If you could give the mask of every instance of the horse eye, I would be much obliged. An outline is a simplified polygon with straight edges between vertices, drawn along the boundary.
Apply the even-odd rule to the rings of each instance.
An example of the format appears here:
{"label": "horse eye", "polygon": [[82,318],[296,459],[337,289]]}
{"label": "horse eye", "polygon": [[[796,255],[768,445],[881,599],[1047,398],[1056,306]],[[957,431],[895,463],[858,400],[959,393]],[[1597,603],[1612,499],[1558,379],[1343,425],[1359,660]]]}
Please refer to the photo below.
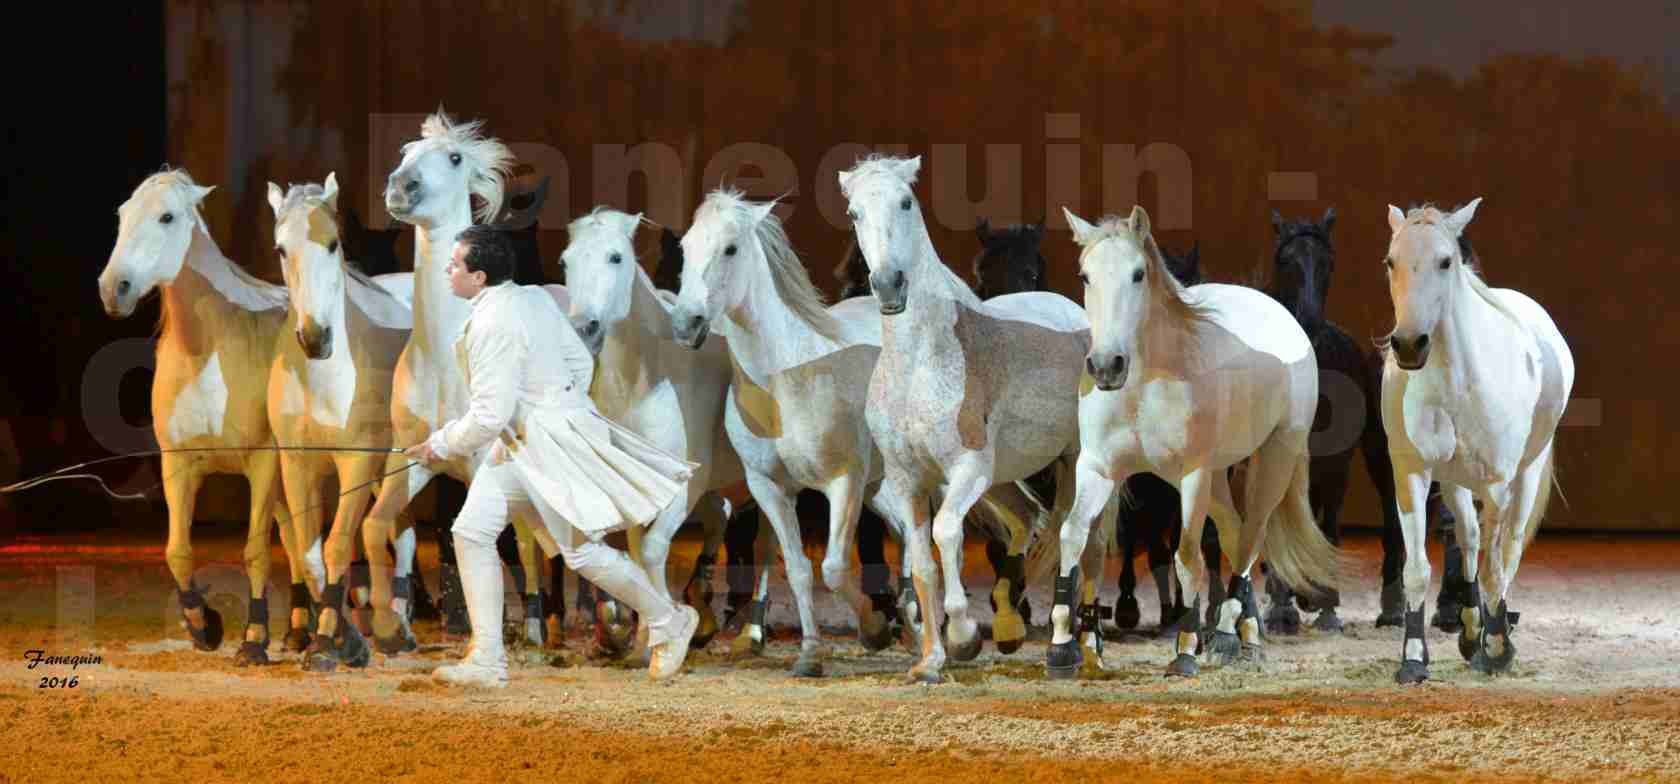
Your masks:
{"label": "horse eye", "polygon": [[1089,286],[1089,280],[1087,274],[1082,271],[1078,274],[1078,278],[1082,285]]}
{"label": "horse eye", "polygon": [[1385,258],[1383,261],[1383,265],[1387,270],[1392,271],[1393,265],[1392,258]]}
{"label": "horse eye", "polygon": [[1439,263],[1439,269],[1443,270],[1448,270],[1451,266],[1452,261],[1450,257],[1444,257]]}
{"label": "horse eye", "polygon": [[620,264],[622,261],[622,257],[620,253],[614,251],[609,257],[609,263],[614,264]]}
{"label": "horse eye", "polygon": [[1140,268],[1133,273],[1132,280],[1135,283],[1141,283],[1144,278],[1144,270]]}
{"label": "horse eye", "polygon": [[854,223],[859,220],[858,215],[855,210],[849,209],[848,208],[847,213],[848,218],[854,222]]}
{"label": "horse eye", "polygon": [[724,255],[732,257],[736,255],[737,251],[737,245],[731,244],[724,249]]}
{"label": "horse eye", "polygon": [[286,254],[285,248],[282,246],[276,246],[275,250],[282,259],[285,258]]}
{"label": "horse eye", "polygon": [[328,248],[329,253],[337,253],[339,246],[339,242],[335,239],[329,243]]}
{"label": "horse eye", "polygon": [[451,153],[449,157],[451,164],[458,166],[462,161],[462,156],[458,153]]}
{"label": "horse eye", "polygon": [[910,197],[906,196],[901,200],[900,205],[901,209],[906,211],[910,209],[912,201]]}
{"label": "horse eye", "polygon": [[159,219],[160,223],[167,224],[172,223],[174,216],[172,212],[164,212]]}

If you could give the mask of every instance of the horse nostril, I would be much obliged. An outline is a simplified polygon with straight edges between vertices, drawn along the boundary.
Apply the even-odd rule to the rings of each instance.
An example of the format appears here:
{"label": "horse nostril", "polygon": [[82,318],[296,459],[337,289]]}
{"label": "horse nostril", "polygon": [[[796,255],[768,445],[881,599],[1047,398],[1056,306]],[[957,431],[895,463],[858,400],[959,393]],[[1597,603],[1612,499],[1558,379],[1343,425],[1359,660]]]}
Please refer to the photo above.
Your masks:
{"label": "horse nostril", "polygon": [[131,283],[127,280],[122,280],[117,283],[116,289],[119,296],[124,296],[131,290]]}
{"label": "horse nostril", "polygon": [[1429,338],[1428,334],[1423,334],[1418,337],[1415,346],[1415,350],[1419,352],[1423,351],[1428,348]]}
{"label": "horse nostril", "polygon": [[1086,364],[1087,372],[1094,377],[1097,375],[1097,369],[1093,359],[1089,354],[1086,359]]}
{"label": "horse nostril", "polygon": [[593,336],[600,330],[600,322],[597,320],[590,320],[585,326],[585,334],[589,336]]}
{"label": "horse nostril", "polygon": [[697,315],[690,318],[689,325],[691,329],[699,329],[702,325],[704,320],[704,316]]}
{"label": "horse nostril", "polygon": [[893,288],[902,288],[905,284],[905,272],[901,270],[895,273],[894,279],[892,285]]}
{"label": "horse nostril", "polygon": [[403,185],[404,192],[411,195],[419,191],[420,187],[420,181],[411,179]]}

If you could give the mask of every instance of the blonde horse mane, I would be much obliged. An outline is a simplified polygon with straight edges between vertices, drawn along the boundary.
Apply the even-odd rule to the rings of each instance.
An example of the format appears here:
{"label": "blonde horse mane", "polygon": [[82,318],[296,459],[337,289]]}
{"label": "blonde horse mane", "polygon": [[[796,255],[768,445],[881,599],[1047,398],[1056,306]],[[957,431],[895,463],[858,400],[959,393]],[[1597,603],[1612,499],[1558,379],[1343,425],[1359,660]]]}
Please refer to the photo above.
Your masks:
{"label": "blonde horse mane", "polygon": [[[824,337],[835,342],[844,342],[840,322],[828,311],[825,296],[812,282],[802,262],[790,244],[779,217],[772,211],[756,224],[753,234],[767,260],[773,283],[780,298],[795,315]],[[745,200],[739,191],[721,188],[708,195],[702,206],[727,215],[739,225],[748,225],[752,219],[750,213],[754,206]]]}
{"label": "blonde horse mane", "polygon": [[1197,324],[1211,322],[1210,308],[1186,298],[1187,290],[1172,273],[1151,233],[1138,233],[1129,218],[1109,215],[1102,218],[1095,226],[1092,232],[1083,238],[1082,264],[1084,254],[1104,240],[1117,240],[1128,243],[1137,248],[1146,259],[1147,275],[1153,282],[1156,291],[1165,295],[1157,299],[1173,320],[1189,327]]}
{"label": "blonde horse mane", "polygon": [[405,157],[416,147],[434,143],[443,143],[451,146],[463,156],[463,163],[468,166],[469,192],[482,200],[482,204],[473,212],[480,222],[488,222],[500,213],[505,194],[506,182],[511,175],[514,156],[507,146],[497,139],[482,136],[483,119],[456,124],[441,107],[423,121],[420,139],[404,143],[402,153]]}

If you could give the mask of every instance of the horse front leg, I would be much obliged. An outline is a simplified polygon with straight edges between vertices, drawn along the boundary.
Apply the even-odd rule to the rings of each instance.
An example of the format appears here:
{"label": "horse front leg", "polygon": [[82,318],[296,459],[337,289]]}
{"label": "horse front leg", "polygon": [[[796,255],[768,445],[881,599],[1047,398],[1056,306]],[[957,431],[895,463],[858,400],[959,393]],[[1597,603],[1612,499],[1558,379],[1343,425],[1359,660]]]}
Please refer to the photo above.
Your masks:
{"label": "horse front leg", "polygon": [[[402,455],[392,455],[384,461],[384,472],[390,474],[381,480],[377,498],[363,525],[364,548],[369,557],[373,613],[372,627],[375,645],[388,656],[418,649],[418,642],[408,622],[406,602],[411,598],[411,587],[406,580],[398,581],[385,553],[386,542],[395,540],[399,520],[414,498],[436,474]],[[405,602],[403,607],[396,606],[398,596]],[[399,556],[405,548],[398,546]],[[412,536],[412,528],[406,530]]]}
{"label": "horse front leg", "polygon": [[[1477,583],[1481,540],[1480,526],[1476,516],[1473,493],[1468,488],[1442,483],[1441,488],[1442,503],[1451,509],[1455,524],[1457,541],[1464,543],[1463,548],[1451,548],[1458,553],[1448,552],[1443,555],[1449,559],[1456,555],[1462,560],[1455,570],[1468,584],[1463,603],[1452,620],[1457,622],[1458,646],[1462,657],[1468,661],[1472,659],[1479,645],[1482,628],[1482,619],[1479,587]],[[1442,599],[1438,599],[1437,615],[1445,610]],[[1446,579],[1445,573],[1450,562],[1444,565],[1443,583]]]}
{"label": "horse front leg", "polygon": [[747,482],[750,490],[764,514],[770,521],[779,543],[789,586],[794,596],[801,623],[801,651],[790,673],[796,677],[818,677],[822,675],[825,655],[815,615],[812,591],[813,571],[810,561],[805,555],[792,490],[764,474],[748,471]]}
{"label": "horse front leg", "polygon": [[701,619],[690,648],[704,649],[720,630],[720,625],[713,607],[714,593],[712,584],[718,552],[722,546],[731,511],[728,501],[720,493],[709,491],[699,497],[690,514],[691,518],[699,522],[703,533],[702,547],[683,590],[684,603],[695,608]]}
{"label": "horse front leg", "polygon": [[1403,573],[1404,591],[1404,635],[1401,663],[1395,677],[1399,684],[1412,684],[1427,680],[1429,657],[1424,632],[1424,607],[1430,576],[1426,545],[1428,496],[1431,479],[1431,469],[1414,459],[1396,455],[1393,459],[1393,470],[1406,559]]}
{"label": "horse front leg", "polygon": [[279,455],[272,452],[256,452],[247,458],[246,475],[250,488],[250,513],[247,539],[243,555],[250,588],[246,629],[243,642],[235,657],[236,666],[265,665],[271,663],[266,653],[270,638],[268,627],[269,614],[266,593],[271,566],[271,524],[275,499],[278,492]]}
{"label": "horse front leg", "polygon": [[1176,571],[1185,610],[1179,617],[1179,628],[1175,643],[1175,656],[1166,669],[1168,676],[1194,677],[1200,670],[1195,657],[1200,633],[1201,593],[1207,570],[1201,547],[1203,530],[1211,500],[1212,480],[1207,467],[1198,467],[1185,475],[1179,484],[1180,502],[1180,528],[1176,559]]}
{"label": "horse front leg", "polygon": [[926,497],[911,490],[904,475],[890,466],[873,499],[873,504],[885,519],[891,521],[902,536],[905,556],[910,571],[915,600],[913,605],[906,602],[904,618],[906,631],[919,645],[920,658],[909,671],[909,681],[913,683],[935,684],[942,681],[946,652],[940,635],[938,565],[933,556],[930,515]]}
{"label": "horse front leg", "polygon": [[310,618],[314,600],[309,588],[306,560],[306,548],[299,543],[299,534],[284,499],[283,482],[277,481],[281,486],[271,510],[271,518],[287,555],[291,579],[288,618],[288,631],[283,640],[283,649],[299,654],[308,648],[309,641]]}
{"label": "horse front leg", "polygon": [[222,619],[219,613],[205,602],[203,591],[193,583],[194,563],[191,541],[191,530],[197,494],[205,478],[199,463],[178,453],[168,453],[162,456],[165,496],[169,517],[169,530],[165,553],[166,564],[175,582],[183,627],[189,634],[196,649],[210,652],[219,648],[223,635]]}
{"label": "horse front leg", "polygon": [[1086,613],[1079,613],[1085,599],[1080,572],[1087,551],[1091,549],[1092,524],[1114,497],[1117,484],[1095,460],[1082,455],[1076,463],[1073,497],[1060,530],[1060,568],[1054,584],[1054,598],[1051,612],[1052,636],[1047,655],[1047,676],[1056,679],[1074,678],[1082,666],[1084,655],[1078,640]]}
{"label": "horse front leg", "polygon": [[958,460],[946,471],[947,479],[943,500],[932,524],[932,538],[938,546],[944,582],[945,633],[950,657],[957,661],[971,661],[979,654],[982,643],[977,624],[969,615],[969,603],[963,583],[964,520],[972,507],[989,488],[992,483],[992,461],[987,453],[977,453]]}
{"label": "horse front leg", "polygon": [[[354,623],[344,616],[346,579],[354,553],[355,539],[362,531],[362,518],[372,497],[372,491],[367,483],[375,476],[374,463],[370,460],[349,458],[339,462],[339,488],[352,488],[338,498],[332,529],[325,547],[326,587],[323,591],[322,608],[316,635],[304,657],[303,665],[306,670],[325,673],[334,671],[341,665],[357,668],[365,667],[371,661],[371,648]],[[382,535],[366,548],[370,561],[370,583],[378,583],[388,592],[388,581],[373,579],[376,575],[389,574],[388,562],[381,569],[371,560],[376,552],[382,562],[386,557],[384,549],[389,535]],[[389,611],[389,594],[385,593],[384,602],[374,602]],[[318,485],[314,495],[320,495]]]}
{"label": "horse front leg", "polygon": [[879,651],[892,643],[890,626],[886,614],[876,609],[874,602],[861,588],[862,579],[851,558],[855,529],[862,510],[864,494],[862,471],[855,468],[836,477],[823,491],[829,502],[829,536],[822,566],[824,581],[829,590],[841,596],[852,608],[858,620],[859,640],[868,651]]}

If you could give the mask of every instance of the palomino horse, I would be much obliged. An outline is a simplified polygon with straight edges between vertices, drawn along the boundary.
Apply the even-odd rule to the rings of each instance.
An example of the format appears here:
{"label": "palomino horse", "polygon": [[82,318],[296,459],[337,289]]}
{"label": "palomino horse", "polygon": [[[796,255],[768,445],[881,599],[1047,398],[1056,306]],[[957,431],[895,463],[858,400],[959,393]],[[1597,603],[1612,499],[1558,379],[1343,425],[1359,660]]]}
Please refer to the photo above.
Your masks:
{"label": "palomino horse", "polygon": [[[670,307],[637,262],[633,241],[642,216],[599,207],[568,225],[569,243],[562,256],[571,298],[570,318],[579,336],[598,360],[591,393],[601,413],[665,449],[700,465],[689,482],[686,502],[668,505],[639,537],[638,558],[655,586],[670,599],[665,570],[672,538],[691,513],[701,521],[707,536],[696,568],[703,573],[714,562],[728,518],[728,504],[716,491],[740,484],[744,478],[740,463],[723,429],[724,404],[732,375],[727,346],[721,337],[708,340],[698,351],[679,347],[672,338]],[[690,596],[702,619],[695,638],[702,646],[719,627],[709,602]]]}
{"label": "palomino horse", "polygon": [[732,366],[732,384],[725,411],[725,430],[744,467],[748,488],[776,532],[801,621],[803,642],[793,673],[802,677],[822,674],[824,653],[814,613],[811,566],[802,544],[793,498],[801,488],[816,489],[828,497],[830,506],[829,542],[822,570],[829,589],[842,593],[858,614],[861,641],[873,651],[891,644],[887,620],[849,579],[848,553],[852,527],[877,472],[876,452],[863,419],[864,393],[879,350],[879,323],[872,300],[861,298],[826,307],[772,211],[775,203],[752,204],[731,191],[717,190],[705,197],[682,241],[684,261],[681,289],[671,315],[674,340],[693,349],[702,349],[713,332],[725,339]]}
{"label": "palomino horse", "polygon": [[[452,346],[470,312],[470,303],[451,294],[444,270],[451,255],[456,235],[474,221],[473,196],[482,200],[476,215],[486,219],[499,213],[512,153],[498,140],[480,137],[480,121],[456,125],[441,111],[423,121],[420,138],[404,145],[402,163],[389,176],[385,193],[386,206],[393,218],[416,226],[412,331],[395,368],[390,412],[394,445],[403,446],[418,443],[440,426],[465,412],[469,393]],[[365,522],[364,541],[377,543],[392,539],[400,515],[438,471],[395,454],[388,458],[377,501]],[[384,547],[369,547],[375,643],[385,653],[398,653],[413,643],[393,601],[392,567]],[[540,569],[529,519],[514,515],[528,595],[539,593]],[[441,469],[452,477],[469,482],[477,466],[471,456],[462,456]],[[544,628],[540,616],[525,618],[527,639],[540,643]],[[566,305],[563,288],[548,287],[563,309]],[[326,649],[320,658],[323,670],[337,653]],[[333,571],[333,557],[348,557],[347,551],[328,554],[329,572]],[[326,615],[319,633],[332,635]]]}
{"label": "palomino horse", "polygon": [[[267,197],[275,216],[274,240],[292,302],[287,333],[279,336],[269,380],[268,411],[276,436],[284,445],[308,447],[346,446],[371,450],[391,447],[391,389],[396,363],[412,327],[412,313],[402,301],[346,265],[336,211],[339,192],[335,174],[329,174],[324,184],[293,185],[285,192],[271,181]],[[313,558],[321,536],[323,514],[317,500],[328,475],[336,476],[341,491],[326,552],[349,554],[386,456],[375,452],[288,451],[281,454],[282,479],[289,507],[299,510],[293,523],[296,541],[310,545]],[[337,650],[351,666],[365,666],[370,651],[353,623],[334,623],[339,638],[316,638],[305,657],[304,667],[333,669],[333,659],[320,659],[321,650]],[[343,598],[334,587],[342,573],[330,568],[349,565],[347,560],[328,563],[311,587],[322,596],[322,615],[342,613]],[[412,541],[398,547],[398,580],[406,580],[413,554]],[[369,536],[364,543],[367,552],[383,551],[387,541]]]}
{"label": "palomino horse", "polygon": [[[186,170],[166,170],[146,178],[119,209],[118,238],[98,284],[106,313],[115,319],[130,316],[140,300],[155,289],[161,290],[162,310],[152,394],[153,433],[164,453],[160,458],[170,525],[165,557],[176,583],[183,621],[198,650],[216,650],[223,637],[221,615],[204,602],[201,589],[192,582],[194,568],[190,532],[197,494],[207,475],[242,474],[249,481],[251,506],[244,558],[251,587],[247,624],[238,664],[267,664],[268,614],[266,591],[270,562],[269,525],[284,510],[276,497],[279,463],[276,451],[251,449],[275,444],[265,405],[267,368],[284,325],[288,303],[286,289],[253,278],[220,252],[202,216],[199,203],[215,186],[197,186]],[[292,571],[292,627],[286,645],[300,651],[308,642],[306,627],[309,608],[303,561],[283,518],[279,529]],[[179,449],[227,450],[183,453]]]}
{"label": "palomino horse", "polygon": [[[922,653],[909,675],[915,681],[940,682],[946,655],[940,627],[928,514],[930,497],[943,495],[931,528],[943,563],[945,628],[955,659],[977,656],[981,642],[962,584],[964,518],[993,485],[1014,485],[1056,461],[1064,472],[1078,453],[1078,386],[1080,361],[1089,345],[1087,318],[1078,306],[1059,294],[1031,291],[983,301],[942,262],[931,241],[912,189],[921,159],[871,158],[838,175],[881,313],[882,349],[870,382],[865,419],[884,460],[884,480],[876,498],[885,516],[906,528],[916,591],[931,626],[922,633]],[[994,637],[1014,636],[1021,621],[1011,591],[1023,578],[1022,558],[1029,544],[1028,532],[1018,528],[1010,547],[1014,563],[994,586]],[[1103,530],[1113,531],[1111,514]],[[1100,576],[1099,561],[1089,572]]]}
{"label": "palomino horse", "polygon": [[[1241,286],[1206,284],[1185,288],[1170,274],[1150,232],[1147,212],[1137,206],[1128,219],[1110,218],[1095,226],[1063,209],[1076,241],[1081,247],[1080,274],[1092,323],[1092,346],[1079,392],[1080,445],[1074,506],[1062,531],[1062,575],[1057,595],[1066,594],[1075,562],[1086,550],[1089,524],[1119,482],[1138,472],[1150,471],[1178,487],[1181,498],[1178,578],[1189,609],[1183,616],[1169,675],[1194,675],[1204,566],[1200,547],[1205,519],[1211,514],[1234,572],[1208,652],[1217,658],[1261,657],[1258,610],[1249,576],[1264,546],[1273,576],[1307,592],[1331,585],[1338,554],[1316,526],[1308,502],[1308,441],[1318,400],[1317,368],[1310,341],[1285,308],[1259,291]],[[1070,609],[1058,598],[1047,667],[1052,675],[1071,676],[1082,662],[1069,622]],[[1249,458],[1244,514],[1237,516],[1226,469]]]}
{"label": "palomino horse", "polygon": [[[1112,612],[1116,628],[1122,630],[1135,628],[1142,620],[1135,593],[1137,581],[1133,559],[1140,545],[1145,547],[1160,604],[1159,634],[1165,636],[1177,628],[1177,618],[1172,569],[1172,552],[1178,548],[1180,501],[1176,488],[1152,473],[1138,473],[1125,480],[1118,520],[1117,540],[1121,551],[1117,598]],[[984,299],[1020,291],[1049,291],[1047,262],[1041,251],[1044,222],[995,228],[981,218],[975,230],[982,247],[972,264],[979,294]],[[1203,282],[1198,247],[1179,257],[1162,248],[1162,255],[1172,275],[1185,287]],[[1218,579],[1219,549],[1214,527],[1207,527],[1204,534],[1203,553],[1210,565],[1208,585],[1213,603],[1222,600],[1223,588]],[[1047,471],[1035,476],[1031,482],[1040,497],[1054,497],[1054,477]]]}
{"label": "palomino horse", "polygon": [[[1387,354],[1382,391],[1384,427],[1387,431],[1406,550],[1404,640],[1397,682],[1416,683],[1429,677],[1423,613],[1430,573],[1425,545],[1425,501],[1431,481],[1438,478],[1447,504],[1454,513],[1472,600],[1462,610],[1459,650],[1475,670],[1490,674],[1509,670],[1517,651],[1509,633],[1516,620],[1505,603],[1524,550],[1541,523],[1553,489],[1554,435],[1572,390],[1575,370],[1571,351],[1550,317],[1532,298],[1512,289],[1490,289],[1462,255],[1459,239],[1482,199],[1478,198],[1450,214],[1427,206],[1404,213],[1390,204],[1388,218],[1392,234],[1385,261],[1397,326],[1383,341]],[[1475,496],[1483,501],[1486,520],[1479,522],[1472,504]]]}

